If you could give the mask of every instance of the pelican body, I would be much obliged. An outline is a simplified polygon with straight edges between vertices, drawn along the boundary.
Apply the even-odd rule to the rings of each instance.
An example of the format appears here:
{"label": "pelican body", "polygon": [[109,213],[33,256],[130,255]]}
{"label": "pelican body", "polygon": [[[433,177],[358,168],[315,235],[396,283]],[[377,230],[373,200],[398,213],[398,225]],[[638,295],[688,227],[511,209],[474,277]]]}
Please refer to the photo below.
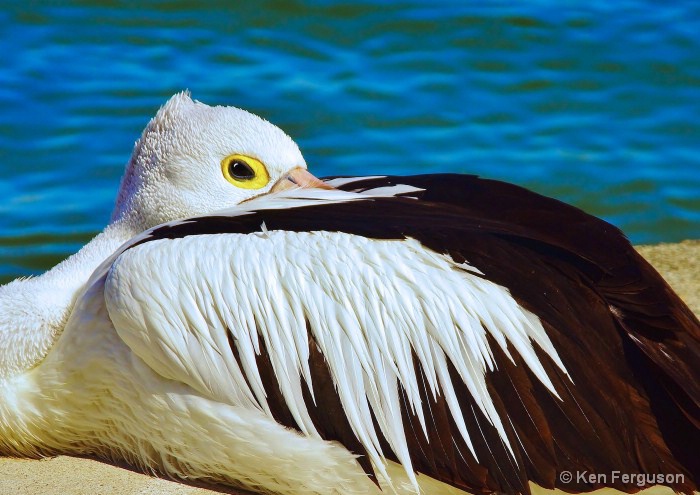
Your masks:
{"label": "pelican body", "polygon": [[[691,494],[700,482],[700,322],[616,228],[573,207],[510,184],[464,175],[314,179],[295,143],[277,127],[241,109],[205,106],[184,93],[174,96],[149,123],[128,164],[110,225],[82,250],[43,275],[0,286],[0,453],[13,456],[92,455],[176,478],[227,484],[262,493],[296,494],[463,493],[529,493],[534,486],[580,493],[608,486],[629,493],[658,483]],[[562,472],[637,473],[639,477],[590,476],[567,481]]]}

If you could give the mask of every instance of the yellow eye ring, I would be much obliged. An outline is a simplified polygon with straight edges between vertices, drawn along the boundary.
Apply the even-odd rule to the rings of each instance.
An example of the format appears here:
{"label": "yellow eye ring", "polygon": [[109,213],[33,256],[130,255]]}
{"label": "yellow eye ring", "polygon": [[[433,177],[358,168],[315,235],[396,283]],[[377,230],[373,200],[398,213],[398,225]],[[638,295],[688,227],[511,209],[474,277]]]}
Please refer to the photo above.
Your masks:
{"label": "yellow eye ring", "polygon": [[234,154],[228,156],[221,161],[222,172],[227,181],[238,187],[246,189],[259,189],[267,185],[270,179],[265,165],[257,159],[247,156],[238,154]]}

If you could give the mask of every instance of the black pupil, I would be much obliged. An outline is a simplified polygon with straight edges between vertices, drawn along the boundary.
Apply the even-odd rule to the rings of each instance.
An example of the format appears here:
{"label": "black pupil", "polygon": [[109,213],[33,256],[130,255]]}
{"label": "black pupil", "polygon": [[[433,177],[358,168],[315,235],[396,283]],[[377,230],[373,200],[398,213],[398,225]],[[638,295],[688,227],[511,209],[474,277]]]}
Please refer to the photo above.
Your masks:
{"label": "black pupil", "polygon": [[244,162],[237,160],[233,160],[229,165],[229,172],[232,177],[236,179],[243,180],[248,180],[254,178],[255,173],[249,165]]}

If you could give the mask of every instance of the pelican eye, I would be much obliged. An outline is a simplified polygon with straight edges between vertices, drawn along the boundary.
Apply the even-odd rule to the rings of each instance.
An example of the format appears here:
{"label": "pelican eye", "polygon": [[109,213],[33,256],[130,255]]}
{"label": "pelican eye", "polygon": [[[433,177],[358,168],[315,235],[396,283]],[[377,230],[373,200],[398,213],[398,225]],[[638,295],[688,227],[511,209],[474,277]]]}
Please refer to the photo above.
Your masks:
{"label": "pelican eye", "polygon": [[249,180],[254,178],[255,174],[254,170],[246,163],[240,160],[233,160],[228,165],[228,170],[231,177],[237,180]]}
{"label": "pelican eye", "polygon": [[248,189],[258,189],[263,187],[269,183],[269,175],[266,168],[263,163],[256,159],[245,155],[234,154],[226,157],[221,162],[222,168],[222,172],[227,181],[238,187]]}

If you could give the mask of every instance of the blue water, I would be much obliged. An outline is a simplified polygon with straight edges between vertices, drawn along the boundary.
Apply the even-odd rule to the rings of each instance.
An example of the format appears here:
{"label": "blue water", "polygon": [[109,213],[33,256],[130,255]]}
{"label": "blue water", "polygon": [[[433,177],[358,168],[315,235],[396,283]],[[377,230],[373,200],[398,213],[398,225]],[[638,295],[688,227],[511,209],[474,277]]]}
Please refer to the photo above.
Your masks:
{"label": "blue water", "polygon": [[153,2],[144,7],[132,2],[73,3],[63,6],[6,3],[0,12],[0,281],[42,271],[76,250],[107,223],[121,174],[137,136],[158,107],[173,93],[188,87],[201,102],[242,106],[283,127],[299,143],[311,168],[319,175],[445,172],[466,172],[511,181],[574,204],[621,227],[636,244],[700,237],[700,6],[699,2],[565,1],[503,2],[431,2],[209,2],[206,10],[191,2]]}

